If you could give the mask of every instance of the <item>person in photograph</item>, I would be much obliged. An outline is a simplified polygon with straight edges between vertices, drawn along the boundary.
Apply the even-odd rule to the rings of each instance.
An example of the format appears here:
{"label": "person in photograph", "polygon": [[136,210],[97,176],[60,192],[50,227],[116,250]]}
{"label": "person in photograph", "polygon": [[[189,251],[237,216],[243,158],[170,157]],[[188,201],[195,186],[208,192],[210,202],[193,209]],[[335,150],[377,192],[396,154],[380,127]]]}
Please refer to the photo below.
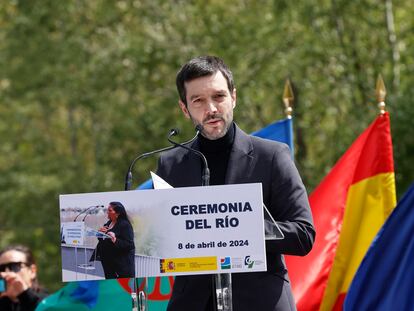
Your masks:
{"label": "person in photograph", "polygon": [[95,252],[92,256],[92,259],[100,260],[102,264],[106,279],[135,277],[135,263],[134,261],[135,255],[134,234],[132,225],[124,206],[119,202],[109,202],[107,213],[108,221],[98,230],[108,236],[104,237],[100,237]]}
{"label": "person in photograph", "polygon": [[47,296],[47,292],[42,288],[40,286],[37,279],[37,267],[32,252],[28,247],[21,245],[16,245],[12,246],[9,246],[0,251],[0,277],[4,279],[6,283],[6,291],[0,294],[0,311],[30,311],[35,310],[40,301]]}

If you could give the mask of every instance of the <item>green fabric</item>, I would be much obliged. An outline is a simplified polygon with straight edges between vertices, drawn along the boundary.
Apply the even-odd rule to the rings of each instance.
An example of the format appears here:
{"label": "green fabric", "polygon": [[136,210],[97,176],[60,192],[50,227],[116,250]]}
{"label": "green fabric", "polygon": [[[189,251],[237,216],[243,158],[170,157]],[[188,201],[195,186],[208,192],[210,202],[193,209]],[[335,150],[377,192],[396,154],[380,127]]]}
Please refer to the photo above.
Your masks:
{"label": "green fabric", "polygon": [[99,281],[99,294],[97,303],[93,308],[89,308],[86,304],[71,297],[71,295],[78,285],[74,282],[69,283],[64,287],[52,295],[43,300],[36,309],[36,311],[72,310],[81,311],[89,311],[94,310],[99,311],[128,310],[132,310],[132,302],[130,294],[123,289],[116,280]]}
{"label": "green fabric", "polygon": [[[97,303],[93,308],[89,308],[86,304],[72,297],[71,295],[78,286],[78,282],[71,282],[55,293],[49,296],[40,303],[35,311],[73,310],[86,311],[100,310],[104,311],[115,310],[119,311],[132,309],[132,302],[130,294],[119,284],[117,280],[106,280],[104,281],[99,281],[99,294]],[[172,290],[168,277],[161,277],[158,286],[156,283],[156,277],[148,278],[148,292],[149,296],[148,307],[148,311],[165,311],[168,304],[168,298]]]}

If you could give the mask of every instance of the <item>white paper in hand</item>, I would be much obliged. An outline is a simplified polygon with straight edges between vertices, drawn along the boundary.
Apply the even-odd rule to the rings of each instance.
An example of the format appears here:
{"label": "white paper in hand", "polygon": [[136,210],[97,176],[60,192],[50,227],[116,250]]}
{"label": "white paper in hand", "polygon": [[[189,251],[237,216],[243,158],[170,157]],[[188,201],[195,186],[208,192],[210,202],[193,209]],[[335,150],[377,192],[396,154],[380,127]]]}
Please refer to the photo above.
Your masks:
{"label": "white paper in hand", "polygon": [[154,189],[167,189],[174,188],[170,185],[164,180],[156,174],[151,171],[150,170],[152,181],[153,181]]}

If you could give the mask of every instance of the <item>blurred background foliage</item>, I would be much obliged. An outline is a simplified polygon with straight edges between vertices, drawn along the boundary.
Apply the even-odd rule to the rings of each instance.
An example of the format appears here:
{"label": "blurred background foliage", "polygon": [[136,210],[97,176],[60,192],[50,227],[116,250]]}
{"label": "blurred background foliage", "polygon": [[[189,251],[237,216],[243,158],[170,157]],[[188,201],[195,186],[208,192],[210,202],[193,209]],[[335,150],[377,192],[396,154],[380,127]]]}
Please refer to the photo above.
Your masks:
{"label": "blurred background foliage", "polygon": [[[212,54],[222,57],[233,70],[238,97],[234,120],[249,133],[285,116],[281,100],[286,77],[292,80],[295,93],[294,122],[297,162],[309,191],[313,190],[351,143],[377,116],[375,85],[378,74],[383,74],[388,93],[386,103],[391,116],[398,195],[402,194],[413,180],[414,141],[412,137],[414,85],[414,7],[409,0],[317,0],[293,2],[284,0],[231,1],[223,0],[165,1],[161,0],[105,1],[4,0],[0,2],[0,190],[0,247],[17,242],[27,244],[34,249],[40,268],[40,280],[52,291],[61,287],[58,194],[70,193],[123,190],[123,178],[129,163],[136,154],[168,145],[166,138],[169,128],[182,128],[181,141],[193,136],[193,126],[182,117],[177,104],[175,75],[181,65],[194,56]],[[148,171],[156,166],[156,158],[139,162],[134,173],[136,185],[149,177]]]}

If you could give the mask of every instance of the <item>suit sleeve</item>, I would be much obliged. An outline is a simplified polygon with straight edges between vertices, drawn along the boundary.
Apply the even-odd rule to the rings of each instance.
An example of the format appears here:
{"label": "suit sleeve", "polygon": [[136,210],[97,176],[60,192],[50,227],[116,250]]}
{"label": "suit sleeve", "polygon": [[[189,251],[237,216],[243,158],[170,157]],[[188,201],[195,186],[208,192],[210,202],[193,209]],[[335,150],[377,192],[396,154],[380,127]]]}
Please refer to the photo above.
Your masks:
{"label": "suit sleeve", "polygon": [[266,248],[268,252],[274,253],[305,256],[311,250],[315,237],[315,231],[308,199],[307,193],[299,174],[291,158],[288,146],[284,145],[281,149],[276,151],[273,156],[272,165],[271,200],[269,209],[284,235],[284,239],[280,240],[266,241]]}
{"label": "suit sleeve", "polygon": [[[103,226],[110,226],[108,225],[112,222],[110,220],[106,222]],[[100,241],[103,241],[105,239],[101,237],[98,237],[99,242]]]}
{"label": "suit sleeve", "polygon": [[116,247],[120,249],[127,250],[135,249],[134,248],[134,235],[132,226],[128,223],[128,222],[124,221],[120,224],[119,228],[119,232],[116,236],[115,248]]}

